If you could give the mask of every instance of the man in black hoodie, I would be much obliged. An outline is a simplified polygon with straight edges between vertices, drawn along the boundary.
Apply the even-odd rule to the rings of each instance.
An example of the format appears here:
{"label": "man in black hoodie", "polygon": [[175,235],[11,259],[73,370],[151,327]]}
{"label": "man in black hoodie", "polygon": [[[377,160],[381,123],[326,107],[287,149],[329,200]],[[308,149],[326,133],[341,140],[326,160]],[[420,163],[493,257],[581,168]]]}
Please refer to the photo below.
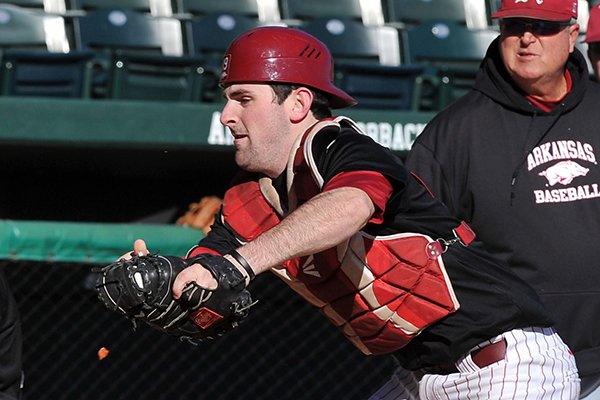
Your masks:
{"label": "man in black hoodie", "polygon": [[517,273],[534,287],[553,314],[557,329],[575,354],[582,382],[582,396],[597,399],[600,394],[600,297],[600,168],[600,86],[589,80],[585,58],[575,47],[580,28],[577,22],[577,0],[504,0],[493,18],[500,19],[500,36],[491,44],[483,61],[473,89],[434,118],[417,140],[407,159],[407,167],[421,177],[437,197],[446,203],[456,216],[468,222],[490,251],[507,261]]}

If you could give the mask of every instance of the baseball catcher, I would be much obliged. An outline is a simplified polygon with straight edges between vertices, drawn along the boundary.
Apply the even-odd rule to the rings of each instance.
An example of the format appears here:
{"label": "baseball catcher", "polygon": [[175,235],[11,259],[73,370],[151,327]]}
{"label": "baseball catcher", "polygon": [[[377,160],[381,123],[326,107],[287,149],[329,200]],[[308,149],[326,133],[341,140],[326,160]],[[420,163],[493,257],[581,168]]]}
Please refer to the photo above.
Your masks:
{"label": "baseball catcher", "polygon": [[[197,342],[218,337],[236,327],[248,314],[249,308],[254,304],[249,291],[245,289],[245,277],[233,264],[224,257],[206,254],[187,259],[173,256],[163,256],[155,254],[143,256],[132,255],[131,259],[121,259],[114,263],[95,270],[99,275],[96,285],[99,299],[109,308],[124,315],[133,322],[135,328],[139,320],[165,333],[193,342]],[[204,288],[195,283],[187,285],[180,299],[175,300],[172,295],[172,286],[177,274],[185,268],[194,264],[201,264],[211,273],[217,282],[217,287],[213,289]]]}

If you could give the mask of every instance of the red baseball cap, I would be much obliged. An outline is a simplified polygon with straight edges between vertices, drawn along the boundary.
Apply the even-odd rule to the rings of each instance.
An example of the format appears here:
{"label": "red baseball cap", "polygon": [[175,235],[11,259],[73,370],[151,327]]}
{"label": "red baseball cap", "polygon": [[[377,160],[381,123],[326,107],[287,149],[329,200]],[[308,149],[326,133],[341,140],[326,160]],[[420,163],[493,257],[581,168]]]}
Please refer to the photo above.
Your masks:
{"label": "red baseball cap", "polygon": [[537,19],[551,21],[566,21],[572,19],[577,19],[578,13],[578,0],[502,0],[500,7],[496,12],[492,14],[492,18],[524,18]]}
{"label": "red baseball cap", "polygon": [[585,42],[587,43],[600,42],[600,4],[597,4],[590,9],[588,22],[587,29],[585,37]]}

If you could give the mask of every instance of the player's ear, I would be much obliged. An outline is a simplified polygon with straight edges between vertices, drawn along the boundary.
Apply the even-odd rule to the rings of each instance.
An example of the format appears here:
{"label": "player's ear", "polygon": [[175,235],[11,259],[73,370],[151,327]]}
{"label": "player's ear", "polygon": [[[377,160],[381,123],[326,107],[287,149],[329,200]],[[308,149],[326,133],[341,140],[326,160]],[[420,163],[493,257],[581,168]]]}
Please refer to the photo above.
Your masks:
{"label": "player's ear", "polygon": [[304,119],[310,111],[314,96],[311,90],[305,87],[299,87],[292,91],[288,100],[290,100],[290,120],[295,123],[300,121]]}

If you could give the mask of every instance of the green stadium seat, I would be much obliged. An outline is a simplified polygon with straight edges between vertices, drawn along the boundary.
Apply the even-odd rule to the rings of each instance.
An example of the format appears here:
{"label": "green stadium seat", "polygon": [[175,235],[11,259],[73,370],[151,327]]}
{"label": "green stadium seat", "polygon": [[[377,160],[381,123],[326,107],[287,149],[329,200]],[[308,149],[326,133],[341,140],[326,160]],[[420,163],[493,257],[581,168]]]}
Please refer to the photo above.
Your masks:
{"label": "green stadium seat", "polygon": [[310,0],[280,0],[280,10],[282,18],[288,25],[297,26],[316,18],[335,18],[352,19],[367,25],[383,25],[384,21],[384,16],[380,0],[340,0],[332,1]]}
{"label": "green stadium seat", "polygon": [[70,0],[70,10],[72,11],[87,12],[100,9],[120,8],[129,9],[137,12],[146,13],[156,16],[171,16],[173,12],[171,2],[170,0],[89,0]]}
{"label": "green stadium seat", "polygon": [[36,9],[42,11],[44,11],[44,5],[45,1],[43,0],[3,0],[2,3],[5,4],[9,4],[21,7]]}
{"label": "green stadium seat", "polygon": [[78,45],[78,49],[95,51],[95,65],[93,83],[93,97],[98,98],[108,97],[108,87],[110,71],[116,52],[120,50],[169,56],[183,56],[183,45],[181,25],[179,20],[169,17],[157,17],[127,9],[98,9],[74,18],[75,39]]}
{"label": "green stadium seat", "polygon": [[207,66],[220,70],[224,53],[231,41],[244,32],[262,25],[257,19],[256,19],[233,13],[212,13],[203,17],[187,21],[186,26],[186,33],[188,40],[188,48],[189,54],[204,57],[207,61]]}
{"label": "green stadium seat", "polygon": [[45,50],[55,52],[68,52],[70,48],[65,29],[64,21],[62,17],[51,15],[39,10],[25,8],[10,4],[0,4],[0,60],[4,50],[11,48],[24,48]]}
{"label": "green stadium seat", "polygon": [[89,97],[91,70],[91,64],[94,53],[88,52],[53,53],[47,51],[19,49],[9,49],[4,54],[0,75],[2,76],[1,91],[3,95],[16,96],[57,97],[84,98]]}
{"label": "green stadium seat", "polygon": [[57,15],[63,15],[67,12],[67,7],[66,0],[2,0],[1,3],[15,5],[20,7],[27,8]]}
{"label": "green stadium seat", "polygon": [[34,47],[47,49],[46,38],[46,34],[44,28],[44,14],[12,5],[0,4],[0,46],[4,48],[11,47]]}
{"label": "green stadium seat", "polygon": [[387,14],[386,22],[394,24],[398,24],[399,27],[408,29],[416,26],[423,22],[432,20],[441,21],[451,21],[466,25],[470,28],[484,28],[488,26],[488,20],[486,12],[486,6],[484,2],[479,0],[383,0],[385,4],[384,8]]}
{"label": "green stadium seat", "polygon": [[316,37],[326,44],[336,61],[350,60],[363,62],[367,61],[380,64],[391,65],[400,65],[400,49],[398,32],[395,28],[384,26],[367,26],[355,20],[346,18],[315,18],[299,26],[298,28]]}
{"label": "green stadium seat", "polygon": [[259,11],[258,0],[221,0],[217,1],[195,0],[176,0],[176,11],[180,14],[188,14],[192,17],[197,17],[215,13],[234,13],[258,19]]}
{"label": "green stadium seat", "polygon": [[421,97],[421,77],[424,71],[424,67],[420,65],[411,65],[389,66],[340,61],[335,64],[335,79],[336,85],[344,90],[358,101],[356,108],[383,110],[407,110],[418,111]]}
{"label": "green stadium seat", "polygon": [[472,87],[477,71],[490,43],[499,35],[498,31],[493,29],[484,29],[474,30],[458,23],[448,21],[444,22],[427,21],[412,29],[403,31],[405,48],[405,58],[409,63],[423,64],[429,67],[431,71],[432,80],[438,87],[434,90],[436,99],[431,106],[436,109],[442,108],[450,102],[463,94]]}
{"label": "green stadium seat", "polygon": [[367,26],[353,19],[343,18],[316,18],[303,23],[297,28],[315,36],[327,45],[335,59],[334,71],[336,84],[359,101],[357,108],[407,110],[415,109],[419,95],[419,77],[423,69],[421,66],[400,65],[399,42],[398,32],[395,28],[383,26]]}
{"label": "green stadium seat", "polygon": [[[204,60],[198,57],[190,57],[186,56],[178,57],[135,53],[120,51],[115,54],[112,66],[110,84],[110,98],[117,99],[142,100],[147,101],[209,101],[203,97],[204,92],[205,75]],[[214,75],[213,83],[218,79]]]}
{"label": "green stadium seat", "polygon": [[281,0],[280,5],[283,20],[294,20],[307,21],[316,18],[345,18],[354,19],[358,21],[362,21],[361,0],[341,0],[333,1],[311,0]]}
{"label": "green stadium seat", "polygon": [[183,50],[181,26],[179,21],[173,18],[163,17],[156,17],[129,9],[111,8],[102,8],[87,13],[74,19],[75,36],[79,48],[86,49],[136,49],[142,51],[156,52],[168,55],[183,55]]}

